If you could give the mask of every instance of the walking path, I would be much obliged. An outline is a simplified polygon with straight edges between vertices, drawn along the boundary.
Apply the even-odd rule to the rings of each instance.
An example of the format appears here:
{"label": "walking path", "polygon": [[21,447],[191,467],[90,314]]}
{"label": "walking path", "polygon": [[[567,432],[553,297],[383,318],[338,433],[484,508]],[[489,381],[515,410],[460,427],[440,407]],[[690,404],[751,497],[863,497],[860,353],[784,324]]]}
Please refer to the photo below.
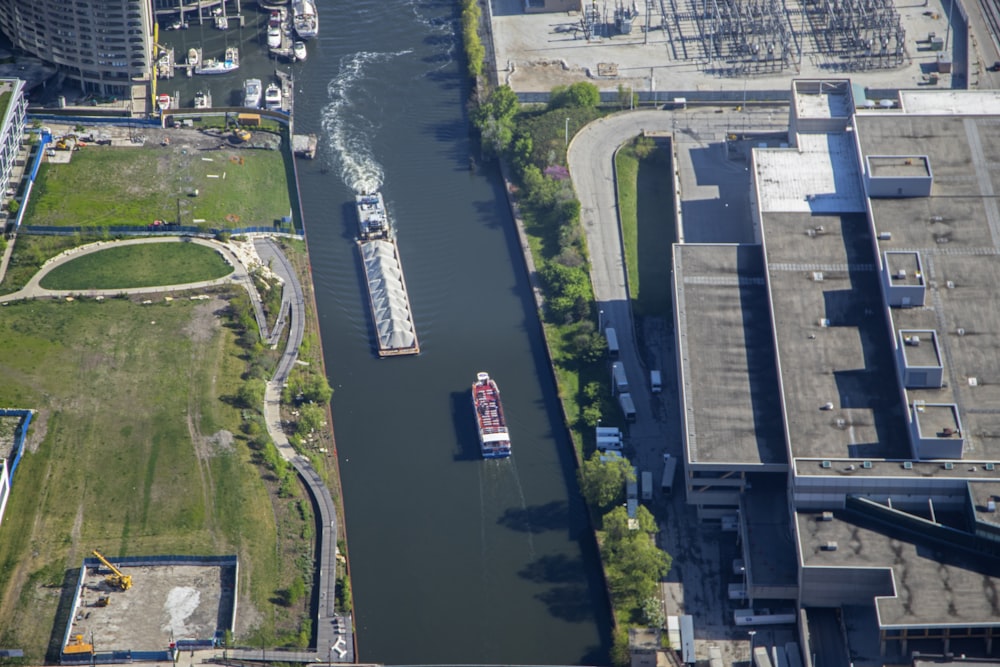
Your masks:
{"label": "walking path", "polygon": [[[335,504],[325,482],[307,458],[298,454],[289,442],[282,427],[280,405],[282,389],[295,363],[304,334],[305,304],[302,287],[291,263],[272,238],[255,238],[254,246],[259,256],[283,282],[281,312],[273,331],[269,332],[259,295],[247,267],[229,245],[214,240],[194,237],[145,237],[118,241],[98,242],[69,250],[47,260],[22,289],[0,298],[0,304],[38,298],[97,297],[160,293],[181,290],[195,290],[236,283],[242,284],[249,294],[262,337],[273,348],[283,333],[285,322],[289,324],[287,343],[271,380],[266,385],[264,411],[269,435],[282,457],[294,467],[308,490],[317,513],[317,539],[316,572],[319,595],[315,623],[317,647],[314,651],[246,650],[228,650],[227,655],[234,660],[258,660],[269,653],[272,660],[287,662],[334,662],[353,663],[355,659],[352,618],[350,614],[338,614],[336,610],[336,586],[338,526]],[[41,280],[53,269],[84,255],[125,244],[189,242],[217,249],[233,268],[233,273],[220,279],[175,285],[132,288],[77,290],[52,290],[41,287]],[[199,651],[197,659],[203,660],[218,653]]]}

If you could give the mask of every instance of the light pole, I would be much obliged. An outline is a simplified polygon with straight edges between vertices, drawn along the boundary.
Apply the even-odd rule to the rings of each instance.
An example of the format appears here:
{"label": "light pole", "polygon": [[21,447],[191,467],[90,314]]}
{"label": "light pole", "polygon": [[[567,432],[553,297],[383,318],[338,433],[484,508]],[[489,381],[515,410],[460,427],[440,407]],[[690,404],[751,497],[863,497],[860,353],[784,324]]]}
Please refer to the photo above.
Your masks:
{"label": "light pole", "polygon": [[603,332],[603,320],[604,312],[602,308],[600,311],[599,309],[599,331]]}
{"label": "light pole", "polygon": [[754,662],[753,654],[754,648],[754,638],[757,630],[749,630],[748,633],[750,640],[750,663],[751,667],[753,666]]}
{"label": "light pole", "polygon": [[568,133],[569,117],[565,117],[565,144],[568,148]]}

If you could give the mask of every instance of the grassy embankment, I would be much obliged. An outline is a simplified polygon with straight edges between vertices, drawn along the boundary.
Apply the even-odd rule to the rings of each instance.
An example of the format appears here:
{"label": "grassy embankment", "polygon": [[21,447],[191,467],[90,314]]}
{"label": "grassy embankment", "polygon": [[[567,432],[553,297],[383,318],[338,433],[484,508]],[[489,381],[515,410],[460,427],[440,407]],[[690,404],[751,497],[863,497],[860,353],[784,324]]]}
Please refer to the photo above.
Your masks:
{"label": "grassy embankment", "polygon": [[[262,382],[270,373],[277,354],[260,348],[244,292],[235,289],[217,294],[223,301],[159,301],[146,307],[125,299],[27,302],[7,306],[0,328],[6,344],[0,352],[0,371],[5,377],[0,404],[39,410],[18,476],[0,540],[0,644],[23,647],[31,663],[53,655],[63,619],[57,617],[61,585],[72,581],[81,559],[96,547],[109,555],[238,553],[241,560],[240,612],[237,643],[251,646],[302,645],[310,639],[309,599],[314,531],[311,504],[287,465],[280,461],[262,425]],[[97,210],[111,202],[128,200],[135,185],[130,177],[101,178],[104,186],[88,204],[87,177],[71,172],[94,168],[75,157],[71,165],[63,165],[59,187],[33,194],[40,211]],[[304,280],[307,293],[306,337],[298,355],[309,366],[297,366],[289,383],[307,394],[325,385],[303,241],[282,243]],[[15,248],[13,266],[2,286],[5,293],[17,289],[45,259],[92,236],[34,237],[21,234]],[[291,436],[325,478],[329,476],[319,445],[333,447],[328,428],[320,428],[320,436]],[[155,244],[159,258],[148,257],[166,284],[179,281],[168,255],[186,244]],[[116,257],[122,287],[147,279],[125,270],[137,258]],[[262,183],[282,182],[286,165],[270,160],[271,167],[257,173]],[[273,320],[279,291],[257,275]],[[129,149],[129,158],[157,162],[163,148]],[[71,289],[87,288],[81,258],[65,266],[76,276]],[[230,196],[233,209],[246,197],[238,187]],[[315,406],[301,405],[301,413],[326,413]],[[228,317],[219,320],[219,309],[228,301]],[[107,250],[90,257],[111,257]]]}
{"label": "grassy embankment", "polygon": [[110,226],[144,226],[159,221],[224,229],[252,226],[271,226],[289,213],[291,200],[289,186],[284,178],[284,158],[281,151],[227,149],[218,151],[187,150],[170,147],[88,147],[73,153],[70,164],[43,163],[38,174],[24,224],[38,226],[82,226],[99,229]]}

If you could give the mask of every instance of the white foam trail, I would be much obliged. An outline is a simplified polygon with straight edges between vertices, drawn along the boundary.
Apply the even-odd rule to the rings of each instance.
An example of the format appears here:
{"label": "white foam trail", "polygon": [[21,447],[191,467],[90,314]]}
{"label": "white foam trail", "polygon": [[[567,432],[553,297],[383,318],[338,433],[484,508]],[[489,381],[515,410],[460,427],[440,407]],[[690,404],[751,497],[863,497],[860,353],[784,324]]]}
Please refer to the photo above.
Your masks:
{"label": "white foam trail", "polygon": [[411,52],[407,50],[393,53],[359,52],[342,58],[339,73],[326,87],[330,101],[321,111],[321,124],[332,153],[332,157],[344,183],[358,193],[371,192],[380,189],[383,181],[383,169],[374,156],[369,140],[374,131],[372,124],[357,110],[353,109],[352,94],[356,83],[364,77],[366,66],[372,63],[384,62]]}

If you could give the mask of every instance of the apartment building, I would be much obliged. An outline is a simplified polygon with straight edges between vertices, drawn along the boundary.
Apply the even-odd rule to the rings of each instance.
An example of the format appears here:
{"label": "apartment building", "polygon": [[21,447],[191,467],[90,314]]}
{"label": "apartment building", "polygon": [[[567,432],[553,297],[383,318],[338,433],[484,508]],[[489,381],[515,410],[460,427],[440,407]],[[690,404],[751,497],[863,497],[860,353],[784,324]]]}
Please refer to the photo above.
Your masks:
{"label": "apartment building", "polygon": [[0,29],[13,43],[14,47],[55,65],[69,79],[77,80],[85,92],[104,96],[128,98],[132,82],[148,80],[152,67],[152,44],[153,20],[150,0],[0,0]]}

